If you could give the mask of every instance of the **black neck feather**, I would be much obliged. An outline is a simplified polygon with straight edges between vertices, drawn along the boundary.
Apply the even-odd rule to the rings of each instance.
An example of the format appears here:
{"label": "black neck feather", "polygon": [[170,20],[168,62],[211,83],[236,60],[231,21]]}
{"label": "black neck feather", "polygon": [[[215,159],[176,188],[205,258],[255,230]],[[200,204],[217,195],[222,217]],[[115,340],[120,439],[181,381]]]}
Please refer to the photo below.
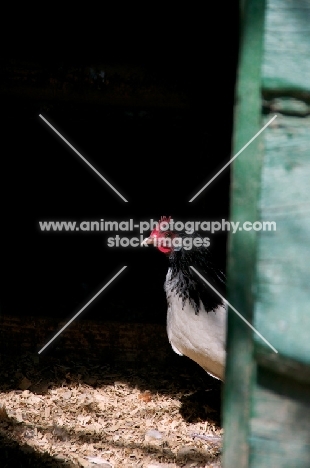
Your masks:
{"label": "black neck feather", "polygon": [[[189,300],[197,315],[201,307],[201,302],[207,312],[214,310],[223,303],[222,299],[189,267],[192,266],[225,298],[225,275],[215,264],[212,260],[209,250],[205,247],[193,247],[190,251],[182,248],[178,251],[172,251],[168,258],[170,263],[171,273],[171,280],[164,286],[174,292],[181,298],[184,306],[186,300]],[[189,237],[200,237],[196,232]]]}

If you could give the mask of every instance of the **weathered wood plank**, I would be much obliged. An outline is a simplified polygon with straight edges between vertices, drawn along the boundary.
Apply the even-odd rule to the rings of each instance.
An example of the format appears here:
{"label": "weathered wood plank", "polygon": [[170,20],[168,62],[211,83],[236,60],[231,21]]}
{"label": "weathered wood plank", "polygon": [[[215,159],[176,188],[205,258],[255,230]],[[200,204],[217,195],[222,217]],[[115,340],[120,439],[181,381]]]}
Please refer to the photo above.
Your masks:
{"label": "weathered wood plank", "polygon": [[268,0],[266,12],[265,35],[265,52],[262,72],[263,78],[263,88],[266,90],[308,92],[310,91],[310,21],[310,3],[306,0],[300,0],[296,1],[292,0]]}
{"label": "weathered wood plank", "polygon": [[[245,27],[240,58],[235,135],[235,151],[241,147],[251,127],[253,137],[261,115],[257,110],[258,101],[270,112],[263,122],[268,121],[275,111],[280,114],[274,123],[264,132],[262,141],[258,141],[235,162],[233,170],[231,215],[233,220],[252,221],[254,213],[260,221],[277,221],[277,231],[259,232],[257,247],[255,233],[239,232],[230,238],[229,265],[229,299],[249,321],[252,317],[251,302],[255,293],[254,326],[279,350],[279,354],[274,353],[260,338],[244,329],[237,319],[229,315],[228,361],[224,408],[225,441],[224,448],[224,466],[295,468],[310,466],[310,411],[309,407],[310,387],[310,316],[309,311],[310,285],[310,124],[309,113],[310,91],[310,3],[302,0],[267,0],[264,54],[262,69],[257,69],[258,49],[253,38],[257,39],[262,23],[255,0],[245,2],[244,17]],[[257,86],[262,75],[264,104]],[[256,282],[250,266],[256,261],[257,252]],[[260,203],[255,197],[261,180]],[[260,167],[263,150],[264,154],[262,174],[257,173]],[[260,209],[255,211],[255,200]],[[259,144],[264,141],[264,150]],[[253,354],[252,339],[255,345]]]}
{"label": "weathered wood plank", "polygon": [[310,118],[279,116],[274,127],[267,129],[264,136],[266,152],[262,175],[261,216],[263,220],[275,221],[277,225],[276,232],[259,232],[257,300],[255,312],[255,326],[278,350],[280,354],[303,363],[310,364],[310,342],[309,338],[310,322],[309,306],[310,298],[310,236]]}
{"label": "weathered wood plank", "polygon": [[[241,321],[239,317],[230,310],[228,320],[229,332],[227,346],[228,353],[224,405],[224,422],[225,432],[223,462],[225,468],[237,467],[242,468],[248,467],[249,448],[248,443],[250,385],[254,368],[252,333],[251,329]],[[239,151],[255,134],[262,127],[261,116],[260,77],[264,12],[264,2],[260,0],[253,0],[244,5],[240,58],[237,94],[236,120],[234,134],[234,152]],[[229,243],[228,272],[228,293],[229,301],[250,321],[252,320],[253,300],[252,292],[254,277],[256,242],[256,232],[237,231],[238,233],[230,236]],[[241,221],[255,221],[257,217],[257,206],[262,158],[261,140],[257,139],[235,160],[232,172],[231,197],[231,219]]]}
{"label": "weathered wood plank", "polygon": [[260,204],[260,220],[276,221],[276,231],[260,232],[258,238],[256,296],[254,315],[254,325],[280,353],[276,354],[254,335],[256,361],[258,365],[252,389],[251,410],[251,425],[249,437],[250,451],[250,466],[257,468],[272,466],[279,468],[299,468],[309,466],[310,460],[310,342],[309,338],[310,322],[309,306],[310,300],[310,188],[310,120],[309,115],[310,77],[310,3],[305,1],[269,0],[267,4],[265,36],[265,52],[262,70],[263,80],[264,107],[278,114],[278,118],[264,133],[264,160],[262,172]]}
{"label": "weathered wood plank", "polygon": [[310,460],[310,408],[309,403],[310,385],[305,385],[272,372],[258,367],[258,378],[253,391],[252,407],[251,436],[249,440],[251,447],[251,466],[258,468],[263,468],[267,466],[281,468],[303,468],[309,466]]}

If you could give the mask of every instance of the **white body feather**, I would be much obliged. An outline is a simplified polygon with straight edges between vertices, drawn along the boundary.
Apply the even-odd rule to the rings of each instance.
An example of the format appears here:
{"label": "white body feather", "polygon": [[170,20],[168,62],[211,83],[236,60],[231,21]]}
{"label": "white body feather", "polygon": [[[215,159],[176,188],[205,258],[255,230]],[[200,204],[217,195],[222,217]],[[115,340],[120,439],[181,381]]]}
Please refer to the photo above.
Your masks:
{"label": "white body feather", "polygon": [[225,305],[221,305],[214,311],[206,312],[201,303],[201,309],[197,315],[187,299],[183,307],[181,298],[172,290],[174,283],[171,279],[171,269],[169,269],[167,274],[165,286],[168,304],[167,319],[167,330],[169,341],[174,351],[181,355],[185,355],[199,364],[206,371],[213,376],[224,381],[226,351],[225,353],[226,329],[226,323],[227,309]]}

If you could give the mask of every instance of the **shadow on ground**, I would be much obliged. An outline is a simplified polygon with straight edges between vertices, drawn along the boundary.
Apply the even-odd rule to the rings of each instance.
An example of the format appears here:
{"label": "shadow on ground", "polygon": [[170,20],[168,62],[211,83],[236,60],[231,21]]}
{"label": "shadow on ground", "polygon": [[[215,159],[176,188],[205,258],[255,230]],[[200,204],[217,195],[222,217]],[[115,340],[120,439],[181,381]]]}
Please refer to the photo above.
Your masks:
{"label": "shadow on ground", "polygon": [[[132,363],[116,362],[103,362],[97,357],[84,357],[77,353],[73,354],[60,355],[56,353],[38,357],[38,354],[26,353],[20,356],[0,356],[0,366],[3,371],[0,376],[0,391],[4,393],[13,391],[19,393],[26,389],[38,395],[44,395],[51,389],[61,387],[73,387],[80,384],[85,384],[94,388],[103,388],[114,383],[125,383],[132,388],[138,389],[142,392],[148,391],[154,394],[158,393],[179,399],[180,403],[179,411],[183,419],[188,423],[205,422],[218,427],[221,419],[221,383],[207,374],[198,365],[186,358],[175,357],[175,360],[164,362]],[[1,467],[63,467],[70,466],[66,461],[37,453],[30,446],[19,444],[9,438],[9,426],[6,431],[8,436],[2,435],[0,439],[0,451]],[[170,453],[165,453],[168,458]]]}

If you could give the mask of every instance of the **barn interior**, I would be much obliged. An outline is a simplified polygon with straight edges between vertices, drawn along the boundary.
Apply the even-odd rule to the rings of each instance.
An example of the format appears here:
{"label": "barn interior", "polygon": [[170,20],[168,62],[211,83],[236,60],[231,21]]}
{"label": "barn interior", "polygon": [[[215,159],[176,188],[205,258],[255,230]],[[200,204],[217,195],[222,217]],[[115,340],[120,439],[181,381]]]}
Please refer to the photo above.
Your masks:
{"label": "barn interior", "polygon": [[[183,221],[208,221],[229,219],[230,172],[228,168],[193,201],[188,202],[230,160],[233,124],[234,92],[238,54],[238,5],[227,6],[223,17],[220,5],[212,4],[208,18],[197,10],[192,21],[186,11],[167,17],[157,13],[157,19],[106,26],[103,36],[91,45],[64,46],[59,53],[38,54],[21,50],[3,61],[1,76],[1,104],[5,121],[2,158],[3,246],[2,268],[5,273],[1,299],[2,356],[36,356],[44,364],[55,358],[59,364],[64,356],[74,353],[75,358],[101,359],[103,363],[129,363],[132,368],[160,362],[164,366],[172,365],[178,376],[185,368],[199,389],[208,384],[219,395],[220,387],[202,373],[196,364],[185,358],[182,362],[171,350],[165,333],[166,301],[163,285],[168,266],[167,259],[154,248],[126,247],[108,247],[108,238],[117,235],[141,238],[138,229],[131,232],[41,232],[39,221],[139,221],[157,220],[164,215]],[[39,355],[40,349],[124,266],[128,267],[78,317],[74,322]],[[219,265],[225,270],[227,233],[210,234],[210,248]],[[119,193],[108,186],[47,124],[47,120]],[[18,388],[20,377],[12,377],[8,388]],[[220,18],[215,35],[211,18]],[[16,358],[12,370],[16,371]]]}

